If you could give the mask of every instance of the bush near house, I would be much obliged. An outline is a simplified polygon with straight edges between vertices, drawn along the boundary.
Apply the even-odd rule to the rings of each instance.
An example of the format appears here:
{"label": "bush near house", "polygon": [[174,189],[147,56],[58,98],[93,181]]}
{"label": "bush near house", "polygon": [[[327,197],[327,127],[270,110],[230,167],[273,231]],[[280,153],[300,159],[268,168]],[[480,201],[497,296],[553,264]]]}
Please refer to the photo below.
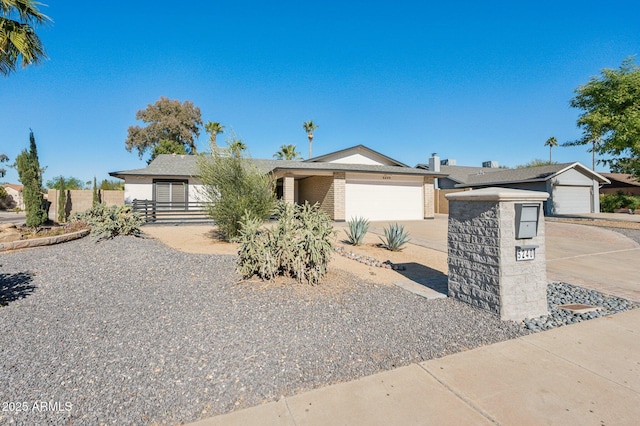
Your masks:
{"label": "bush near house", "polygon": [[243,155],[244,145],[241,141],[236,140],[232,143],[228,143],[229,149],[214,151],[211,156],[200,156],[198,160],[198,169],[203,185],[203,192],[207,213],[214,221],[219,231],[227,240],[231,240],[239,235],[240,223],[243,217],[249,215],[259,221],[266,220],[272,213],[275,201],[275,182],[271,176],[262,172]]}
{"label": "bush near house", "polygon": [[629,209],[633,211],[640,206],[640,197],[636,196],[625,195],[621,190],[617,194],[600,194],[600,211],[607,213],[613,213],[617,209]]}
{"label": "bush near house", "polygon": [[91,227],[91,235],[99,240],[114,238],[119,235],[140,236],[141,232],[140,227],[142,224],[142,220],[137,213],[131,211],[131,206],[113,206],[107,207],[104,203],[99,203],[84,212],[72,214],[69,219],[70,223],[83,222]]}
{"label": "bush near house", "polygon": [[246,215],[241,219],[239,235],[235,240],[240,243],[239,255],[237,267],[238,272],[245,278],[255,275],[265,280],[271,280],[277,276],[291,277],[302,283],[318,284],[327,272],[327,266],[334,248],[332,239],[336,237],[331,220],[327,214],[321,211],[317,205],[296,205],[279,201],[276,208],[278,219],[277,224],[271,228],[263,228],[263,221],[251,215]]}

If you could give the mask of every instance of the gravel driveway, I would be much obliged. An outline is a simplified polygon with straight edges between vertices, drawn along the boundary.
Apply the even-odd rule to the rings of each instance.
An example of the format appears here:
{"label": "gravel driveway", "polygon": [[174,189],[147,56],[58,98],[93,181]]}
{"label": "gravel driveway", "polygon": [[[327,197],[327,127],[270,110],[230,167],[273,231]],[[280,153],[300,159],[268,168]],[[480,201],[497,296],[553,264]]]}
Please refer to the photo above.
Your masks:
{"label": "gravel driveway", "polygon": [[346,381],[384,370],[527,334],[523,326],[499,321],[495,317],[449,299],[427,300],[398,288],[358,281],[352,275],[333,275],[331,285],[315,287],[265,285],[261,283],[237,283],[233,256],[196,255],[177,252],[153,240],[121,237],[97,244],[87,238],[66,244],[1,255],[2,300],[6,306],[0,308],[0,423],[57,424],[173,424],[196,420],[337,382]]}

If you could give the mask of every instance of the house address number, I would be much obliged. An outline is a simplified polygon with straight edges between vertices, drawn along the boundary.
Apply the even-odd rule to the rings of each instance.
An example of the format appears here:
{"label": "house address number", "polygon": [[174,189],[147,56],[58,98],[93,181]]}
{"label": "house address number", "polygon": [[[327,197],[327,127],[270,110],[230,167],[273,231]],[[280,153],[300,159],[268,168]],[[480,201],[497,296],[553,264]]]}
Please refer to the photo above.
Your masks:
{"label": "house address number", "polygon": [[523,261],[534,260],[535,258],[535,247],[517,247],[516,250],[516,261]]}

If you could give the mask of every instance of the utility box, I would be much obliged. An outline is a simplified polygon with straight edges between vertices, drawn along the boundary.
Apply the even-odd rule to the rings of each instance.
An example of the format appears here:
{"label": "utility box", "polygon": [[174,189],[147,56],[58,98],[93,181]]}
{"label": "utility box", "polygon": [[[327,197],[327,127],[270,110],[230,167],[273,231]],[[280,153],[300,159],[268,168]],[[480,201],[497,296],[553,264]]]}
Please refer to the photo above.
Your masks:
{"label": "utility box", "polygon": [[515,219],[516,239],[530,239],[536,237],[537,233],[540,208],[540,203],[515,203],[515,212],[516,216]]}
{"label": "utility box", "polygon": [[518,321],[548,314],[544,226],[544,218],[542,214],[542,204],[550,195],[544,192],[497,188],[486,188],[445,195],[449,202],[448,241],[448,292],[450,296],[498,315],[501,319]]}

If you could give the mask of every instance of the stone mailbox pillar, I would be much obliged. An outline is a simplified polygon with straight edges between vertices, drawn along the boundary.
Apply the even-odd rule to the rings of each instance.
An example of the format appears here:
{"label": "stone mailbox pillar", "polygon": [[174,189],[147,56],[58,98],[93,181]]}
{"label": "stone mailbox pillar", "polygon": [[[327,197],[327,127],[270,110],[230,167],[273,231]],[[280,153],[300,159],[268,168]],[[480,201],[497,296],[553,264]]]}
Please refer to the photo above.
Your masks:
{"label": "stone mailbox pillar", "polygon": [[448,241],[448,292],[450,296],[498,315],[503,320],[521,320],[548,314],[546,296],[547,286],[546,271],[543,203],[550,195],[544,192],[498,188],[487,188],[445,195],[449,202]]}

